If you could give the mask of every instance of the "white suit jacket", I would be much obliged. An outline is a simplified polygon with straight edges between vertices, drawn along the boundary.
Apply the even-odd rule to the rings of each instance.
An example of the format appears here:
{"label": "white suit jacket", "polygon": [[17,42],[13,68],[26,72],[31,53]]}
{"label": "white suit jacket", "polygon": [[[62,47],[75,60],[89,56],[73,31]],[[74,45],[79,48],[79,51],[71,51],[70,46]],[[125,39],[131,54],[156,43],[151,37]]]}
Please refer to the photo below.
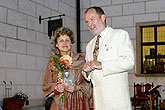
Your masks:
{"label": "white suit jacket", "polygon": [[[133,109],[131,107],[129,94],[128,73],[127,71],[133,68],[134,64],[134,54],[133,47],[128,34],[126,31],[122,30],[113,29],[109,27],[108,26],[108,30],[99,48],[99,52],[97,60],[102,63],[102,69],[100,70],[96,70],[92,71],[88,77],[89,78],[87,78],[85,73],[83,73],[84,77],[88,80],[92,79],[91,80],[93,84],[94,92],[94,104],[95,110],[129,110]],[[90,61],[93,60],[93,54],[96,38],[95,36],[88,44],[86,48],[86,61]]]}

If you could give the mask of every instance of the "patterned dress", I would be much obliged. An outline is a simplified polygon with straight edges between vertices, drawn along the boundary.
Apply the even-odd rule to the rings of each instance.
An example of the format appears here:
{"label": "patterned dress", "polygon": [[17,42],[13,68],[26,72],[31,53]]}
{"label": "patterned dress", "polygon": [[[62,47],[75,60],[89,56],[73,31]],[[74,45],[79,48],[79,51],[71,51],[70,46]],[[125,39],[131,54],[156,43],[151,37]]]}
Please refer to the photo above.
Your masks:
{"label": "patterned dress", "polygon": [[[89,108],[93,105],[90,104],[90,100],[92,95],[92,89],[90,83],[89,83],[85,80],[84,79],[81,72],[82,70],[82,68],[85,62],[85,60],[83,56],[81,54],[75,53],[72,52],[71,55],[73,62],[73,63],[69,70],[68,70],[70,74],[71,77],[74,77],[75,81],[76,82],[74,82],[76,86],[81,86],[82,89],[76,90],[72,93],[68,92],[69,91],[64,91],[64,98],[63,102],[59,103],[59,95],[55,95],[54,98],[53,102],[52,102],[50,110],[92,110]],[[57,75],[59,71],[55,68],[56,69],[52,72],[50,67],[50,63],[49,61],[45,73],[44,80],[42,88],[45,96],[54,90],[55,87],[57,83]]]}

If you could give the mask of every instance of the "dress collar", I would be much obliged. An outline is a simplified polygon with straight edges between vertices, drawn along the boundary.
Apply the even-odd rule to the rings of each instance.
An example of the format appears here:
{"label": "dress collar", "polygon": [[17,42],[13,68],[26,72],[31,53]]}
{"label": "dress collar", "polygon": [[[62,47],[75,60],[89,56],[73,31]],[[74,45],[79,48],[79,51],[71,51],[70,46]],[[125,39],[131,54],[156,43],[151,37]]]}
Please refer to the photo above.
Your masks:
{"label": "dress collar", "polygon": [[78,59],[80,56],[81,55],[72,51],[71,52],[71,56],[73,61],[78,60]]}

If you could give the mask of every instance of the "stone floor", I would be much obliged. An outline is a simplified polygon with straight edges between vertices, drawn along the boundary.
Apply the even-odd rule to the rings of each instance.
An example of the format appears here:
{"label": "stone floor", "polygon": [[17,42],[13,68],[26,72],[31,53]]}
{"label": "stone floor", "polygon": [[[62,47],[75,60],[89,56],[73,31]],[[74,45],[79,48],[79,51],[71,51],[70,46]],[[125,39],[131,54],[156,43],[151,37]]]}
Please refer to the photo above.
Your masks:
{"label": "stone floor", "polygon": [[24,108],[24,110],[45,110],[45,108],[43,107],[38,107],[34,108]]}

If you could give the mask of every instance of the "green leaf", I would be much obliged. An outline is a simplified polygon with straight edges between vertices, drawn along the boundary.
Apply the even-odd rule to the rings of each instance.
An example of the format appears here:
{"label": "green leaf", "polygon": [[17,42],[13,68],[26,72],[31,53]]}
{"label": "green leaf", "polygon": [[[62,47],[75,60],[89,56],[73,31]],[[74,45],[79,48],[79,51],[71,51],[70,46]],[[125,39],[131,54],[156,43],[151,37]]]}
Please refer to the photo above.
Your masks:
{"label": "green leaf", "polygon": [[61,73],[62,71],[61,78],[62,79],[64,79],[64,68],[62,68],[62,69]]}
{"label": "green leaf", "polygon": [[61,70],[60,64],[56,63],[54,63],[54,66],[59,69],[60,72]]}

